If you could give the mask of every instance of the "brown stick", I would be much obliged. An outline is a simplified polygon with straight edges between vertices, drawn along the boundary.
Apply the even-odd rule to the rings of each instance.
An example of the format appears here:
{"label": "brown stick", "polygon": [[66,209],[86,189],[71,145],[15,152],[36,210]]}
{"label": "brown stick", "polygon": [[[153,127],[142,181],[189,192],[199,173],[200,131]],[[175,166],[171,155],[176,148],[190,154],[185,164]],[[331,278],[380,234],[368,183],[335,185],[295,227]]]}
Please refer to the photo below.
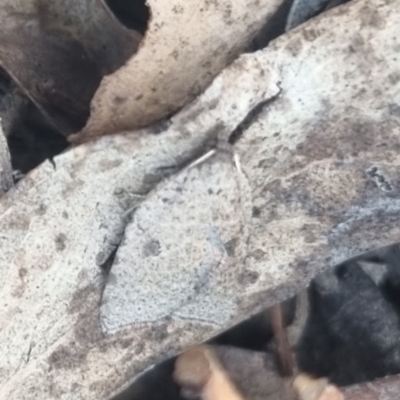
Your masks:
{"label": "brown stick", "polygon": [[270,316],[276,350],[276,353],[281,374],[286,377],[292,377],[295,372],[295,362],[294,358],[287,336],[285,329],[283,325],[282,309],[280,304],[277,304],[270,307],[268,311]]}

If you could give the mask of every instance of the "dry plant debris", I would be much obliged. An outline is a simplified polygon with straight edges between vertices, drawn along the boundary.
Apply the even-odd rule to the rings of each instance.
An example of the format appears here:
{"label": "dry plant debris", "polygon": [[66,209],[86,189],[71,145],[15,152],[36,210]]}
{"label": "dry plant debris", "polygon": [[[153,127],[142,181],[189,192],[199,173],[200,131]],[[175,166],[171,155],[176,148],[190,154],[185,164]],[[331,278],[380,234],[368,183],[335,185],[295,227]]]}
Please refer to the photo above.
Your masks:
{"label": "dry plant debris", "polygon": [[1,118],[0,121],[0,197],[5,193],[11,188],[13,183],[12,174],[12,169],[10,156],[7,143],[1,124]]}
{"label": "dry plant debris", "polygon": [[80,129],[85,125],[90,113],[90,102],[104,75],[112,73],[124,63],[137,49],[142,35],[126,28],[114,17],[103,1],[80,0],[62,1],[30,0],[3,0],[0,9],[0,20],[2,28],[0,32],[0,65],[9,73],[20,88],[59,131],[67,135]]}
{"label": "dry plant debris", "polygon": [[201,346],[188,350],[177,359],[174,375],[176,382],[183,388],[184,392],[193,391],[204,400],[224,400],[228,399],[235,400],[245,400],[228,376],[226,372],[220,364],[210,347]]}
{"label": "dry plant debris", "polygon": [[[199,397],[203,400],[253,400],[252,397],[240,392],[236,387],[229,375],[229,373],[221,364],[218,359],[217,355],[210,346],[201,345],[187,350],[177,358],[175,365],[174,378],[177,383],[181,386],[183,394],[189,397]],[[307,375],[303,374],[298,374],[294,379],[292,383],[287,379],[287,386],[293,385],[292,393],[282,392],[280,395],[282,399],[289,400],[295,398],[295,392],[299,396],[299,400],[344,400],[343,394],[337,387],[329,383],[327,379],[314,379]],[[245,367],[245,363],[243,374],[246,374]],[[269,399],[266,393],[265,400]],[[258,371],[262,375],[263,372]]]}
{"label": "dry plant debris", "polygon": [[[332,330],[352,335],[346,312],[357,302],[348,282],[360,282],[360,268],[320,277],[320,272],[372,248],[400,241],[399,216],[399,74],[396,53],[400,47],[398,32],[400,2],[387,0],[366,0],[353,2],[328,12],[281,37],[261,52],[244,55],[227,67],[204,93],[164,123],[122,135],[110,136],[73,148],[31,172],[21,183],[0,197],[0,273],[8,279],[0,280],[0,370],[0,397],[8,400],[55,399],[97,400],[109,398],[149,366],[176,354],[191,344],[203,342],[260,310],[293,295],[313,278],[321,296],[334,298],[342,281],[349,301],[342,313],[347,317],[334,326],[335,313],[330,314]],[[383,301],[377,304],[391,316],[369,333],[371,338],[381,339],[398,330],[395,309]],[[384,361],[393,369],[390,349],[398,351],[400,335],[378,348],[369,347],[372,354],[386,354]],[[366,339],[358,349],[363,349],[370,344]],[[376,313],[367,322],[375,321]]]}
{"label": "dry plant debris", "polygon": [[184,0],[148,0],[151,16],[149,26],[138,52],[121,68],[113,74],[104,78],[92,101],[90,118],[83,130],[70,140],[83,141],[100,135],[130,130],[148,125],[168,116],[190,102],[206,88],[223,68],[234,60],[248,45],[262,26],[272,18],[282,0],[259,1],[255,0],[216,0],[212,1]]}
{"label": "dry plant debris", "polygon": [[294,375],[295,371],[295,363],[294,358],[291,347],[285,329],[283,322],[283,318],[281,306],[280,304],[276,304],[269,309],[269,313],[271,321],[275,344],[275,351],[277,355],[279,365],[283,376],[290,377]]}
{"label": "dry plant debris", "polygon": [[301,400],[344,400],[344,396],[340,390],[335,386],[329,383],[327,379],[323,378],[317,379],[311,377],[305,374],[300,374],[295,377],[293,382],[293,386],[295,390],[298,394]]}

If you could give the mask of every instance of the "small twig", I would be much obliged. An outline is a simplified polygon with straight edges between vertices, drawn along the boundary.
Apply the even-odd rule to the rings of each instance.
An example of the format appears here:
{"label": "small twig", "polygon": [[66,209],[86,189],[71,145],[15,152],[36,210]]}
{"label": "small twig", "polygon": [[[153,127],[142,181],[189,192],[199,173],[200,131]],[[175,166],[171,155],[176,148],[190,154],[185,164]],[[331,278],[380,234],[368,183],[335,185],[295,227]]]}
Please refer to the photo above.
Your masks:
{"label": "small twig", "polygon": [[293,320],[290,326],[288,326],[286,330],[289,343],[292,349],[297,345],[301,336],[305,329],[310,311],[310,308],[308,296],[308,288],[304,289],[296,295],[295,315]]}
{"label": "small twig", "polygon": [[188,165],[184,170],[188,170],[203,163],[209,159],[216,154],[216,149],[212,149]]}
{"label": "small twig", "polygon": [[298,396],[299,400],[345,400],[342,392],[335,386],[329,383],[328,379],[324,378],[317,379],[309,376],[303,373],[298,373],[294,356],[291,348],[296,344],[305,326],[308,315],[309,307],[307,290],[303,290],[297,297],[296,302],[296,311],[292,329],[288,333],[284,328],[281,304],[277,304],[269,308],[269,312],[275,344],[279,367],[283,376],[294,378],[292,384],[293,388]]}
{"label": "small twig", "polygon": [[296,296],[295,316],[291,325],[285,329],[282,314],[281,304],[275,305],[269,308],[268,312],[271,322],[278,362],[281,374],[286,377],[293,377],[297,372],[297,368],[294,356],[293,351],[298,342],[300,337],[304,330],[308,318],[309,310],[308,293],[306,288]]}
{"label": "small twig", "polygon": [[283,325],[282,309],[280,304],[277,304],[270,307],[268,311],[271,319],[272,329],[274,337],[275,347],[278,360],[278,364],[280,369],[281,374],[286,377],[292,377],[295,372],[295,362],[294,358],[287,336],[285,329]]}
{"label": "small twig", "polygon": [[241,162],[240,164],[240,159],[237,153],[234,153],[234,160],[235,166],[237,170],[239,173],[240,174],[242,173]]}

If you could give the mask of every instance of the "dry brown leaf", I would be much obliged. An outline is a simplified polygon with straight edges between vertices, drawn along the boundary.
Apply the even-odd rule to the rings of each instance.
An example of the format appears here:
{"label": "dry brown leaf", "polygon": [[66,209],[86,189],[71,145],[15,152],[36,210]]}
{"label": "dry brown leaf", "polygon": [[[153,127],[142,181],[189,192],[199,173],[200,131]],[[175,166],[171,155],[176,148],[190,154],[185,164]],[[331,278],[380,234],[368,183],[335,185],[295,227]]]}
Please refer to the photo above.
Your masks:
{"label": "dry brown leaf", "polygon": [[148,0],[152,16],[145,38],[137,54],[132,57],[129,62],[113,74],[104,78],[92,101],[90,119],[81,133],[70,138],[74,141],[82,141],[95,136],[141,127],[152,123],[170,114],[190,101],[204,89],[220,71],[240,53],[282,2],[282,0],[259,1],[255,0],[215,0],[206,2],[195,0]]}
{"label": "dry brown leaf", "polygon": [[178,384],[185,388],[194,389],[203,400],[244,400],[244,398],[239,392],[220,363],[210,347],[203,345],[187,350],[177,359],[175,367],[174,378]]}
{"label": "dry brown leaf", "polygon": [[[269,365],[270,355],[256,352],[245,351],[232,347],[215,347],[200,345],[184,351],[177,359],[175,364],[174,379],[182,389],[182,393],[186,393],[191,396],[199,396],[203,400],[242,400],[246,399],[255,400],[261,397],[267,400],[274,400],[278,398],[293,399],[298,396],[299,400],[344,400],[343,394],[339,389],[324,378],[317,379],[302,373],[296,376],[292,383],[292,390],[290,386],[290,380],[281,378],[277,373],[276,367],[273,363]],[[239,391],[235,384],[235,379],[240,386],[247,386],[247,390]],[[257,385],[257,377],[266,383],[266,387]],[[258,359],[264,360],[258,368],[254,368]],[[232,374],[231,370],[240,370],[239,374]],[[220,363],[219,357],[226,363]],[[242,381],[246,380],[247,384],[243,385]],[[277,385],[275,381],[283,382]],[[248,385],[249,379],[252,386]]]}
{"label": "dry brown leaf", "polygon": [[[201,394],[203,399],[212,400],[243,399],[252,400],[298,400],[290,381],[281,377],[272,354],[241,349],[228,346],[207,346],[201,345],[189,349],[179,356],[175,364],[174,379],[182,388],[182,394],[195,395]],[[208,383],[208,388],[204,385]]]}
{"label": "dry brown leaf", "polygon": [[66,134],[77,131],[83,127],[89,115],[90,102],[104,74],[110,73],[120,66],[136,51],[141,35],[127,29],[117,21],[102,1],[78,0],[58,0],[54,1],[40,0],[4,0],[0,8],[0,64],[13,78],[24,92],[60,131]]}
{"label": "dry brown leaf", "polygon": [[335,386],[329,383],[328,379],[322,378],[316,379],[309,376],[301,373],[294,379],[293,386],[298,394],[300,399],[301,400],[344,400],[344,397],[340,390]]}

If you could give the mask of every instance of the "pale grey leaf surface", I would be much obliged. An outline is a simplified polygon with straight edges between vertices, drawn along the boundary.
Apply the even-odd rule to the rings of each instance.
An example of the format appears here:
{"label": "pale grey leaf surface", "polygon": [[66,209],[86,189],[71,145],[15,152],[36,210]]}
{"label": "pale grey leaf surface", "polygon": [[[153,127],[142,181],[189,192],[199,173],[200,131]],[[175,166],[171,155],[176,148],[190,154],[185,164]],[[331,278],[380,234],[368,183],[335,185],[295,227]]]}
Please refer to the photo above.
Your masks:
{"label": "pale grey leaf surface", "polygon": [[1,123],[1,118],[0,121],[0,196],[2,195],[12,187],[13,182],[12,175],[12,171],[11,160],[9,151],[7,141],[2,128]]}
{"label": "pale grey leaf surface", "polygon": [[[147,367],[181,350],[185,346],[202,341],[306,285],[318,272],[368,249],[400,241],[399,214],[400,78],[395,54],[399,51],[398,25],[400,6],[398,1],[366,0],[349,3],[280,38],[263,51],[241,57],[221,74],[200,98],[170,120],[156,136],[152,129],[109,137],[73,149],[56,158],[56,170],[48,162],[27,176],[17,187],[0,198],[0,297],[0,397],[12,400],[49,399],[107,399]],[[230,148],[226,141],[248,114],[268,99],[262,110],[240,126],[241,138]],[[123,238],[107,278],[99,267]],[[215,148],[215,155],[188,169],[188,164]]]}

